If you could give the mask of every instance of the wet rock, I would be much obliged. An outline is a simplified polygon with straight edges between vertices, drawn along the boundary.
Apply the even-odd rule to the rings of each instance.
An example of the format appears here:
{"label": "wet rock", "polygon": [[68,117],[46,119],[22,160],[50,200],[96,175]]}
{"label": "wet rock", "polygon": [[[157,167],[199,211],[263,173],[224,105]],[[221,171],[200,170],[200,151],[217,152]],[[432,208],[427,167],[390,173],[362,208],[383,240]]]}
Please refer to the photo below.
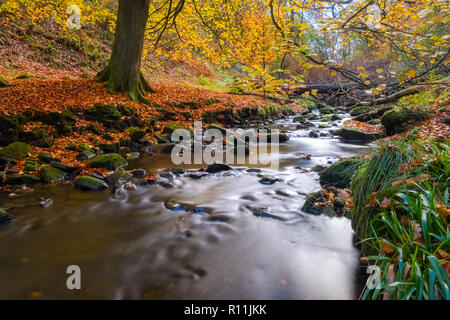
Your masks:
{"label": "wet rock", "polygon": [[350,110],[350,115],[353,117],[358,116],[362,114],[370,112],[371,108],[367,106],[359,106],[361,107],[356,107]]}
{"label": "wet rock", "polygon": [[46,163],[50,163],[53,159],[53,158],[52,154],[48,153],[39,153],[38,155],[38,159],[43,162]]}
{"label": "wet rock", "polygon": [[78,160],[82,161],[91,159],[95,157],[96,155],[95,150],[88,146],[83,143],[79,143],[77,147],[77,150],[79,153],[77,157]]}
{"label": "wet rock", "polygon": [[167,189],[171,189],[174,188],[174,185],[168,182],[161,182],[158,184]]}
{"label": "wet rock", "polygon": [[252,173],[260,173],[261,171],[261,169],[257,168],[250,168],[246,170],[247,172]]}
{"label": "wet rock", "polygon": [[305,117],[301,115],[302,116],[296,116],[293,120],[293,122],[304,122],[306,121],[306,117]]}
{"label": "wet rock", "polygon": [[360,164],[360,161],[357,159],[348,159],[341,161],[337,162],[324,170],[320,174],[320,183],[323,185],[328,185],[337,187],[344,188],[348,187],[351,181],[352,176],[356,171]]}
{"label": "wet rock", "polygon": [[104,181],[90,176],[80,176],[75,179],[75,187],[78,189],[85,191],[100,191],[104,190],[108,188],[108,184]]}
{"label": "wet rock", "polygon": [[35,176],[28,174],[6,174],[5,179],[5,183],[10,185],[23,184],[31,184],[39,182],[39,178]]}
{"label": "wet rock", "polygon": [[127,130],[132,141],[138,143],[144,138],[146,134],[144,130],[140,129],[137,127],[131,127],[127,129]]}
{"label": "wet rock", "polygon": [[63,171],[53,167],[49,166],[44,166],[39,170],[41,179],[44,183],[53,183],[60,182],[66,179],[67,173]]}
{"label": "wet rock", "polygon": [[191,179],[198,180],[205,176],[206,176],[206,174],[192,173],[190,173],[189,176]]}
{"label": "wet rock", "polygon": [[53,203],[53,199],[51,198],[47,198],[49,199],[42,199],[39,203],[40,207],[45,208],[46,208],[52,205]]}
{"label": "wet rock", "polygon": [[335,113],[335,112],[334,108],[327,106],[328,107],[324,107],[319,110],[320,112],[320,114],[331,114]]}
{"label": "wet rock", "polygon": [[33,153],[31,148],[28,144],[21,142],[13,142],[0,150],[0,158],[16,160],[20,160],[25,158],[27,157],[29,153]]}
{"label": "wet rock", "polygon": [[106,168],[109,170],[114,170],[120,167],[125,167],[128,163],[120,154],[114,153],[107,153],[109,154],[104,154],[96,156],[95,158],[88,162],[88,166],[89,166],[93,168]]}
{"label": "wet rock", "polygon": [[312,170],[312,171],[316,172],[320,172],[324,170],[325,168],[326,170],[326,167],[321,165],[317,165],[313,167]]}
{"label": "wet rock", "polygon": [[15,218],[14,216],[8,213],[2,208],[0,208],[0,226],[3,225],[5,225],[11,223]]}
{"label": "wet rock", "polygon": [[103,152],[104,153],[119,153],[120,149],[120,144],[118,143],[113,143],[111,144],[101,144],[98,146]]}
{"label": "wet rock", "polygon": [[263,178],[259,180],[259,183],[266,185],[271,185],[275,183],[280,180],[275,178],[275,179],[268,177],[263,177]]}
{"label": "wet rock", "polygon": [[[263,135],[265,138],[267,143],[271,143],[277,141],[279,142],[277,143],[284,143],[288,141],[289,140],[289,136],[285,133],[269,133],[264,135]],[[258,140],[259,142],[259,139],[263,136],[260,136],[259,135]]]}
{"label": "wet rock", "polygon": [[71,173],[77,170],[78,168],[74,166],[60,162],[55,161],[51,161],[50,164],[53,167],[62,171],[69,173]]}
{"label": "wet rock", "polygon": [[191,132],[191,129],[188,128],[180,124],[176,123],[170,123],[166,125],[163,130],[162,133],[163,134],[171,135],[175,130],[183,129],[188,131]]}
{"label": "wet rock", "polygon": [[322,213],[322,208],[316,204],[324,202],[324,198],[322,192],[319,191],[308,194],[303,205],[301,209],[301,211],[313,214],[318,215]]}
{"label": "wet rock", "polygon": [[345,141],[352,141],[369,142],[382,138],[382,135],[377,133],[366,133],[354,128],[342,128],[338,130],[337,134]]}
{"label": "wet rock", "polygon": [[105,177],[105,179],[108,185],[117,187],[127,182],[132,181],[131,180],[133,176],[131,173],[129,173],[122,169],[120,169],[115,172]]}
{"label": "wet rock", "polygon": [[217,163],[213,164],[207,166],[206,172],[211,173],[216,173],[218,172],[232,170],[232,169],[229,165],[221,163]]}
{"label": "wet rock", "polygon": [[319,128],[323,129],[332,127],[328,124],[319,124]]}
{"label": "wet rock", "polygon": [[387,135],[391,135],[403,131],[410,125],[427,119],[427,113],[419,108],[407,108],[397,107],[392,110],[385,112],[381,118],[381,124],[385,127]]}
{"label": "wet rock", "polygon": [[102,174],[95,172],[91,172],[93,173],[90,173],[87,175],[101,180],[104,180],[104,176]]}
{"label": "wet rock", "polygon": [[147,171],[144,169],[136,169],[131,172],[131,174],[135,177],[143,177],[147,175]]}
{"label": "wet rock", "polygon": [[171,171],[171,172],[176,175],[180,175],[185,173],[185,171],[183,169],[179,168],[173,168],[169,170]]}
{"label": "wet rock", "polygon": [[320,134],[321,133],[317,130],[311,130],[308,134],[308,136],[314,138],[318,138]]}

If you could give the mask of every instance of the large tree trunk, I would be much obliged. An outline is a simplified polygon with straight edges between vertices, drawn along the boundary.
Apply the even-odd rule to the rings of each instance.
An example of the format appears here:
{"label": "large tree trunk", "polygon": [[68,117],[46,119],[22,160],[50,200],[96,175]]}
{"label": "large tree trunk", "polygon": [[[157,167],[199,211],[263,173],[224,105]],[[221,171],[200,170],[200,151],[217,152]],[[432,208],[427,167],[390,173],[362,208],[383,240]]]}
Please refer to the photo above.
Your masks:
{"label": "large tree trunk", "polygon": [[115,38],[111,56],[108,65],[98,75],[99,80],[106,82],[107,89],[111,92],[128,92],[130,99],[134,101],[147,102],[145,98],[147,92],[154,92],[145,80],[140,70],[141,59],[143,48],[144,37],[149,8],[149,0],[119,0]]}

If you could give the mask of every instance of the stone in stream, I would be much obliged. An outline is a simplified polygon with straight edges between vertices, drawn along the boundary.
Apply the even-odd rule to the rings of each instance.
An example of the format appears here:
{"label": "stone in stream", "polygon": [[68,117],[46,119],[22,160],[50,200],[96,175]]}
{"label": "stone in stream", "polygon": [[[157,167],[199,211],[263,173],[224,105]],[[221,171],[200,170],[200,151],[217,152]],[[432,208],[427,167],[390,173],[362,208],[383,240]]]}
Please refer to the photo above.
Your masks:
{"label": "stone in stream", "polygon": [[80,176],[75,179],[75,187],[78,189],[85,191],[100,191],[104,190],[108,188],[108,184],[104,181],[90,176]]}
{"label": "stone in stream", "polygon": [[15,218],[14,216],[8,213],[2,208],[0,208],[0,226],[3,225],[11,223]]}
{"label": "stone in stream", "polygon": [[407,126],[427,119],[428,115],[425,111],[419,108],[411,109],[413,108],[407,108],[397,107],[389,111],[385,112],[381,118],[381,124],[385,127],[387,135],[391,135],[406,130]]}
{"label": "stone in stream", "polygon": [[128,154],[127,155],[127,160],[132,160],[139,159],[140,155],[140,153],[138,152],[132,152]]}
{"label": "stone in stream", "polygon": [[[111,186],[120,186],[120,185],[125,183],[131,181],[131,180],[133,176],[131,173],[129,173],[122,169],[120,169],[115,172],[105,177],[106,182]],[[119,185],[116,184],[120,181]]]}
{"label": "stone in stream", "polygon": [[131,172],[131,174],[135,177],[143,177],[147,175],[147,171],[144,169],[136,169]]}
{"label": "stone in stream", "polygon": [[44,166],[39,170],[41,179],[44,183],[54,183],[64,181],[67,175],[67,173],[51,166]]}
{"label": "stone in stream", "polygon": [[219,173],[217,172],[232,170],[232,169],[229,165],[221,163],[215,163],[207,166],[206,172],[211,173]]}
{"label": "stone in stream", "polygon": [[337,133],[344,141],[351,141],[370,142],[379,139],[383,137],[383,135],[378,133],[366,133],[354,128],[340,128]]}
{"label": "stone in stream", "polygon": [[329,167],[320,172],[320,181],[321,185],[328,185],[343,188],[349,187],[350,182],[353,175],[357,170],[361,162],[357,159],[347,159],[342,161],[337,162]]}
{"label": "stone in stream", "polygon": [[114,170],[120,167],[125,167],[128,163],[120,154],[112,153],[107,153],[109,154],[104,154],[96,156],[95,158],[88,162],[88,166],[89,166],[93,168],[105,168],[109,170]]}
{"label": "stone in stream", "polygon": [[318,138],[320,134],[319,130],[311,130],[308,134],[308,136],[314,138]]}
{"label": "stone in stream", "polygon": [[263,178],[259,180],[259,183],[266,185],[271,185],[277,182],[278,181],[280,181],[277,178],[273,179],[269,177],[263,177]]}

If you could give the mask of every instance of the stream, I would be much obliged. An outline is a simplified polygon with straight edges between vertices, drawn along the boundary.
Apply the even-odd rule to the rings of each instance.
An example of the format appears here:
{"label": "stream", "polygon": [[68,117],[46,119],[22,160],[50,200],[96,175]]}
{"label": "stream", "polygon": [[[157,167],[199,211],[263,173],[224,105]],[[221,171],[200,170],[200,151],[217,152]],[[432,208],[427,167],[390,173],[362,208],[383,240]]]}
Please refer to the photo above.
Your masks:
{"label": "stream", "polygon": [[[11,198],[1,194],[0,204],[17,217],[12,224],[0,227],[0,299],[28,299],[34,295],[46,299],[357,299],[361,289],[359,254],[353,243],[353,231],[347,218],[310,215],[300,211],[307,193],[321,189],[316,173],[301,168],[311,168],[318,164],[326,166],[342,157],[350,157],[368,150],[369,146],[344,143],[329,136],[314,138],[308,137],[309,130],[298,129],[291,116],[276,122],[276,126],[287,131],[290,139],[279,147],[279,170],[236,167],[232,170],[209,174],[197,179],[191,178],[189,170],[199,169],[201,165],[182,168],[186,172],[164,170],[171,166],[170,155],[157,152],[154,158],[144,157],[129,162],[129,168],[142,168],[160,175],[158,181],[171,183],[172,189],[158,184],[123,191],[113,197],[110,190],[99,192],[84,192],[76,190],[72,183],[53,185],[35,185],[33,190]],[[77,265],[81,268],[82,290],[68,290],[66,286],[67,275],[66,270],[69,265]],[[53,198],[53,204],[47,208],[40,208],[38,197]],[[262,175],[277,178],[277,182],[271,185],[259,183]],[[311,154],[311,161],[298,154]],[[325,133],[330,129],[319,129]]]}

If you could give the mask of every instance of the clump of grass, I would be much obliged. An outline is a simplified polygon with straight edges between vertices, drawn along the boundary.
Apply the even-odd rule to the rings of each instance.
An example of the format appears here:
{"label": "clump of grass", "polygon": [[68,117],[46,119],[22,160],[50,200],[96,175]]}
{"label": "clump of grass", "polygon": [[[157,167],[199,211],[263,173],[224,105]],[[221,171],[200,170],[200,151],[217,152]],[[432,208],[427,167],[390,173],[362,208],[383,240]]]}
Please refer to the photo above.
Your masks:
{"label": "clump of grass", "polygon": [[354,205],[350,215],[354,229],[360,237],[366,237],[368,230],[368,221],[371,219],[372,211],[368,205],[373,194],[381,195],[392,188],[391,183],[399,178],[398,169],[402,163],[407,162],[411,157],[404,153],[405,146],[398,143],[383,144],[373,152],[369,158],[363,159],[361,164],[351,183],[352,197]]}
{"label": "clump of grass", "polygon": [[[449,189],[450,171],[449,138],[444,141],[416,141],[400,142],[395,150],[378,151],[359,172],[352,185],[355,207],[352,213],[365,212],[363,217],[352,217],[362,224],[364,216],[367,220],[367,234],[362,238],[370,253],[367,259],[379,268],[379,284],[375,287],[366,287],[363,292],[362,299],[450,299],[448,268],[450,261],[450,233],[447,220],[450,212],[449,201]],[[367,199],[367,195],[372,191],[371,195],[376,195],[375,199]],[[387,185],[393,179],[397,182],[394,187]],[[357,187],[367,187],[367,190],[358,190]],[[387,181],[382,182],[383,171],[385,167],[384,177]],[[377,202],[374,207],[372,201]]]}

